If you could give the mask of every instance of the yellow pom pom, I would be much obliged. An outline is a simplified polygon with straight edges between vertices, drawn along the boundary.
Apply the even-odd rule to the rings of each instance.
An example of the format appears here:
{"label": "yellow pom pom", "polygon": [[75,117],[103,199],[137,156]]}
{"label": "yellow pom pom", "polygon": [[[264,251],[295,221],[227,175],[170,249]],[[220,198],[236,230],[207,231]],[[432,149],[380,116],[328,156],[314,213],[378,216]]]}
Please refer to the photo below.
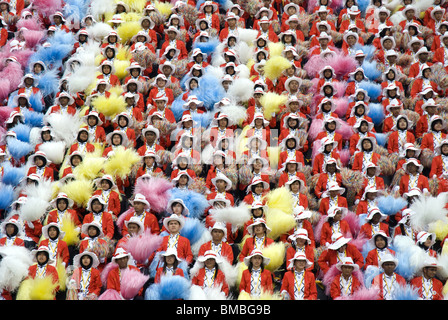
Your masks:
{"label": "yellow pom pom", "polygon": [[267,226],[272,230],[268,235],[268,237],[275,240],[282,235],[293,229],[296,224],[294,217],[290,214],[288,214],[278,209],[268,209],[266,213],[266,220]]}
{"label": "yellow pom pom", "polygon": [[[128,12],[130,13],[125,13],[121,14],[121,17],[124,22],[139,22],[142,16],[142,14],[137,12]],[[141,7],[140,12],[142,12],[143,7],[142,9]]]}
{"label": "yellow pom pom", "polygon": [[81,163],[73,169],[73,173],[76,179],[79,180],[85,179],[88,180],[92,180],[99,177],[105,163],[106,159],[100,156],[98,157],[87,153]]}
{"label": "yellow pom pom", "polygon": [[266,195],[267,205],[270,209],[277,209],[282,211],[288,214],[292,214],[293,212],[294,199],[290,191],[284,185],[283,187],[277,188],[272,190]]}
{"label": "yellow pom pom", "polygon": [[130,52],[130,47],[128,46],[124,46],[120,47],[117,53],[116,58],[116,59],[124,61],[129,61],[132,59],[132,55]]}
{"label": "yellow pom pom", "polygon": [[125,2],[129,7],[129,8],[138,12],[142,12],[145,7],[146,3],[146,0],[124,0],[124,4]]}
{"label": "yellow pom pom", "polygon": [[269,42],[268,45],[269,52],[269,56],[272,58],[273,57],[282,56],[282,53],[284,49],[284,44],[281,42]]}
{"label": "yellow pom pom", "polygon": [[112,94],[117,95],[117,96],[122,94],[124,92],[122,86],[120,85],[115,85],[117,86],[112,86],[109,91]]}
{"label": "yellow pom pom", "polygon": [[269,163],[272,169],[273,168],[277,168],[279,162],[279,158],[281,150],[280,147],[276,146],[277,147],[268,147],[267,150],[268,155],[269,159]]}
{"label": "yellow pom pom", "polygon": [[439,220],[435,222],[430,224],[429,223],[429,227],[428,231],[436,234],[436,239],[441,241],[447,236],[448,232],[448,225],[445,221]]}
{"label": "yellow pom pom", "polygon": [[66,289],[67,274],[66,271],[65,267],[62,263],[62,259],[58,258],[56,264],[56,268],[58,273],[59,289],[61,291],[65,291]]}
{"label": "yellow pom pom", "polygon": [[238,261],[237,266],[238,273],[236,281],[236,285],[238,288],[241,282],[242,276],[242,272],[243,274],[244,270],[248,269],[248,268],[244,262],[239,262]]}
{"label": "yellow pom pom", "polygon": [[61,192],[66,193],[68,197],[72,199],[79,207],[85,207],[87,204],[94,191],[93,188],[93,183],[91,180],[83,179],[81,180],[75,180],[68,183],[61,187]]}
{"label": "yellow pom pom", "polygon": [[130,66],[130,62],[126,60],[119,60],[115,59],[114,62],[114,66],[115,70],[114,74],[121,80],[125,78],[128,74],[128,71],[125,69],[128,68]]}
{"label": "yellow pom pom", "polygon": [[124,44],[128,43],[134,35],[135,35],[142,29],[140,24],[141,23],[133,21],[129,21],[131,22],[120,23],[122,24],[117,28],[117,32],[121,39],[121,43]]}
{"label": "yellow pom pom", "polygon": [[36,279],[29,278],[25,279],[21,284],[18,290],[16,298],[18,300],[54,300],[55,296],[55,291],[58,284],[53,282],[52,276],[47,276],[43,278],[34,278]]}
{"label": "yellow pom pom", "polygon": [[260,98],[260,102],[261,104],[264,108],[264,113],[263,113],[266,120],[268,120],[268,121],[272,119],[272,114],[276,114],[280,111],[280,107],[285,104],[288,100],[288,96],[284,95],[282,95],[272,92],[267,92]]}
{"label": "yellow pom pom", "polygon": [[132,149],[126,149],[123,147],[119,147],[114,150],[113,156],[109,157],[104,165],[104,172],[114,177],[120,177],[124,179],[132,173],[133,166],[140,163],[141,159],[140,155],[136,151]]}
{"label": "yellow pom pom", "polygon": [[252,300],[252,298],[250,294],[245,291],[241,291],[238,296],[238,300]]}
{"label": "yellow pom pom", "polygon": [[77,230],[77,227],[71,219],[64,217],[62,220],[62,225],[61,229],[64,233],[63,241],[65,241],[66,242],[68,246],[76,245],[80,242],[79,235],[79,230]]}
{"label": "yellow pom pom", "polygon": [[282,56],[275,56],[268,59],[264,67],[264,72],[265,76],[271,80],[274,80],[279,78],[285,70],[291,67],[292,63]]}
{"label": "yellow pom pom", "polygon": [[163,15],[166,17],[170,16],[172,12],[171,10],[173,6],[170,2],[163,2],[155,1],[154,4],[155,8]]}
{"label": "yellow pom pom", "polygon": [[100,113],[105,114],[103,115],[112,119],[118,114],[126,110],[126,103],[123,96],[111,93],[110,97],[100,96],[94,99],[92,103],[93,107]]}
{"label": "yellow pom pom", "polygon": [[286,250],[285,246],[283,242],[275,242],[262,249],[262,252],[264,256],[269,258],[271,259],[269,263],[266,267],[266,269],[272,272],[273,272],[280,268],[284,262],[286,254]]}

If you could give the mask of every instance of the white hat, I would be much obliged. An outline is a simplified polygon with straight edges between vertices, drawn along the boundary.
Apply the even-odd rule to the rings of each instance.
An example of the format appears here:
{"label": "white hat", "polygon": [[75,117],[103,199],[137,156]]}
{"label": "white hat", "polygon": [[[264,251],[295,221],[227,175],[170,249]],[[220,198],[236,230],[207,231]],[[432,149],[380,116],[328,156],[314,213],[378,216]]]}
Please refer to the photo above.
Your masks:
{"label": "white hat", "polygon": [[86,207],[88,211],[92,211],[91,209],[91,205],[94,200],[98,200],[103,206],[105,210],[106,204],[106,203],[101,196],[97,195],[93,195],[88,201]]}
{"label": "white hat", "polygon": [[129,143],[127,134],[125,132],[118,129],[115,130],[107,134],[106,138],[106,142],[108,145],[112,145],[112,140],[113,136],[117,134],[121,136],[122,141],[121,145],[125,146],[129,145],[127,144]]}
{"label": "white hat", "polygon": [[288,268],[292,269],[294,265],[295,260],[305,260],[306,262],[306,264],[305,269],[306,269],[310,268],[313,264],[307,258],[305,254],[299,251],[297,251],[294,256],[294,257],[289,260],[289,264]]}
{"label": "white hat", "polygon": [[435,257],[429,256],[423,261],[421,268],[430,267],[440,268],[440,266],[437,259]]}
{"label": "white hat", "polygon": [[416,240],[418,244],[423,244],[431,235],[431,244],[430,246],[434,245],[436,241],[436,235],[435,233],[431,233],[424,231],[418,232]]}
{"label": "white hat", "polygon": [[336,168],[337,170],[341,170],[339,166],[338,165],[337,160],[334,158],[329,158],[325,163],[324,167],[323,168],[323,172],[325,173],[327,172],[326,167],[327,165],[332,164],[336,164]]}
{"label": "white hat", "polygon": [[405,162],[407,163],[404,163],[402,167],[403,167],[404,171],[407,172],[407,168],[408,164],[412,163],[417,166],[419,174],[420,173],[421,173],[423,169],[423,165],[419,163],[420,162],[416,159],[414,158],[410,158]]}
{"label": "white hat", "polygon": [[420,196],[422,195],[422,191],[419,188],[415,187],[413,188],[412,188],[407,192],[403,194],[403,198],[406,199],[409,197],[414,196]]}
{"label": "white hat", "polygon": [[216,184],[217,180],[222,180],[226,182],[226,185],[225,190],[227,191],[231,189],[232,187],[232,182],[227,176],[222,173],[218,173],[215,177],[211,179],[212,184],[216,187]]}
{"label": "white hat", "polygon": [[332,250],[336,250],[351,241],[351,238],[345,238],[342,233],[333,233],[332,237],[331,238],[332,243],[327,247]]}
{"label": "white hat", "polygon": [[383,264],[387,262],[392,262],[396,265],[394,266],[397,267],[399,263],[399,260],[392,255],[393,254],[388,253],[384,255],[379,262],[379,267],[382,268]]}
{"label": "white hat", "polygon": [[295,232],[287,238],[292,241],[293,241],[299,238],[302,239],[307,240],[305,241],[309,244],[311,244],[311,241],[309,237],[308,236],[308,232],[306,229],[302,228],[295,230]]}
{"label": "white hat", "polygon": [[258,178],[254,177],[251,182],[247,187],[247,192],[248,194],[251,190],[251,187],[256,185],[260,183],[264,184],[263,185],[264,190],[268,190],[269,188],[269,184],[265,181],[260,178]]}
{"label": "white hat", "polygon": [[51,222],[46,225],[42,227],[42,234],[45,238],[49,239],[50,238],[48,232],[50,227],[54,227],[58,229],[59,233],[58,235],[58,239],[63,239],[65,235],[65,232],[61,230],[60,226],[58,223],[54,222]]}
{"label": "white hat", "polygon": [[100,263],[98,258],[96,254],[94,252],[88,251],[84,251],[78,254],[73,257],[73,266],[76,268],[81,267],[81,259],[82,257],[87,255],[88,256],[92,259],[93,262],[91,267],[93,268],[97,268]]}
{"label": "white hat", "polygon": [[197,260],[199,262],[202,264],[203,263],[207,260],[210,259],[214,259],[217,264],[218,264],[222,263],[222,259],[221,257],[216,251],[212,250],[207,250],[203,255],[198,257]]}
{"label": "white hat", "polygon": [[372,247],[376,247],[375,244],[376,238],[377,236],[381,236],[385,238],[387,242],[387,245],[390,245],[392,241],[392,238],[387,235],[383,230],[381,230],[379,231],[373,235],[372,236],[370,240],[369,238],[369,241]]}
{"label": "white hat", "polygon": [[251,236],[254,236],[254,234],[253,230],[254,226],[262,224],[266,227],[266,234],[268,234],[271,232],[271,228],[268,227],[267,224],[266,220],[262,218],[256,218],[253,222],[252,224],[251,224],[246,228],[248,232]]}
{"label": "white hat", "polygon": [[142,131],[142,135],[143,137],[145,136],[147,132],[152,132],[156,134],[156,139],[158,139],[160,135],[159,130],[153,126],[151,125],[149,125],[143,129]]}
{"label": "white hat", "polygon": [[176,203],[178,203],[182,205],[183,206],[182,215],[184,216],[188,216],[189,214],[189,210],[187,206],[185,205],[184,201],[180,198],[176,198],[174,199],[170,199],[167,205],[166,210],[168,213],[173,214],[172,205]]}
{"label": "white hat", "polygon": [[13,218],[10,218],[10,219],[3,221],[1,225],[1,229],[3,234],[6,234],[5,227],[6,229],[6,225],[11,224],[15,226],[17,230],[17,236],[20,236],[22,233],[22,227],[19,222],[19,221]]}
{"label": "white hat", "polygon": [[135,216],[132,216],[129,220],[125,220],[124,222],[126,227],[131,223],[131,224],[133,223],[139,226],[139,229],[138,234],[142,234],[144,232],[145,228],[143,223],[141,219]]}
{"label": "white hat", "polygon": [[74,203],[74,200],[70,199],[67,194],[63,192],[59,192],[58,195],[49,203],[54,207],[56,207],[57,201],[60,199],[64,199],[68,201],[68,207],[72,207]]}
{"label": "white hat", "polygon": [[49,248],[46,246],[40,245],[38,248],[31,251],[31,255],[33,256],[33,260],[36,261],[37,261],[37,254],[40,252],[46,252],[48,255],[48,259],[47,263],[50,264],[51,264],[55,261],[51,258],[51,253]]}
{"label": "white hat", "polygon": [[224,202],[226,205],[226,207],[229,207],[231,203],[229,199],[228,199],[222,194],[221,193],[217,193],[215,197],[209,200],[208,201],[211,206],[214,206],[215,202]]}
{"label": "white hat", "polygon": [[118,247],[115,252],[112,258],[111,259],[112,262],[115,262],[115,260],[120,259],[126,257],[131,257],[131,254],[122,247]]}
{"label": "white hat", "polygon": [[209,231],[211,232],[215,229],[223,231],[224,235],[224,239],[225,238],[227,237],[227,230],[226,226],[224,222],[215,222],[213,226],[209,227]]}
{"label": "white hat", "polygon": [[352,258],[350,257],[344,257],[336,264],[336,268],[341,271],[343,265],[344,266],[349,266],[354,268],[354,272],[355,271],[359,270],[359,265],[354,263]]}
{"label": "white hat", "polygon": [[178,256],[176,248],[168,248],[166,251],[160,254],[160,259],[162,262],[164,258],[168,256],[174,255],[177,261],[180,262],[182,261]]}
{"label": "white hat", "polygon": [[322,198],[325,198],[330,196],[329,192],[332,191],[338,191],[341,196],[345,191],[346,190],[344,187],[338,186],[340,185],[336,182],[330,182],[329,186],[328,186],[327,190],[324,191],[322,195]]}
{"label": "white hat", "polygon": [[185,224],[185,219],[183,216],[179,216],[176,214],[171,214],[170,216],[165,218],[163,221],[163,225],[168,231],[168,223],[171,221],[178,221],[180,225],[180,229],[182,229]]}
{"label": "white hat", "polygon": [[129,201],[133,206],[135,202],[145,203],[145,209],[149,209],[150,208],[150,204],[149,203],[146,199],[146,198],[143,194],[137,193],[132,200]]}
{"label": "white hat", "polygon": [[100,238],[104,236],[101,224],[97,221],[93,220],[95,221],[89,222],[91,223],[86,223],[82,224],[81,228],[81,232],[85,234],[88,234],[88,229],[91,227],[96,227],[99,232],[98,236],[96,237]]}
{"label": "white hat", "polygon": [[260,256],[264,259],[263,260],[262,264],[264,265],[268,265],[270,262],[270,258],[264,256],[262,252],[258,249],[254,249],[250,254],[250,255],[245,257],[244,260],[244,264],[245,262],[246,266],[249,266],[250,262],[250,259],[255,256]]}

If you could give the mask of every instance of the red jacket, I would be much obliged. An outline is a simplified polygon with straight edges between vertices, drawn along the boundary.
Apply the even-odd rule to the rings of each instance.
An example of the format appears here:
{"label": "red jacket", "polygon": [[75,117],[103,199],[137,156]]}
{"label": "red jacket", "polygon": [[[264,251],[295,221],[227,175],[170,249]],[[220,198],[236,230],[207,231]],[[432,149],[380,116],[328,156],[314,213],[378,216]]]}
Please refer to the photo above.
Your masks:
{"label": "red jacket", "polygon": [[[57,252],[56,256],[58,260],[59,259],[63,262],[64,262],[67,267],[69,263],[70,255],[67,243],[65,241],[61,240],[59,240],[57,246]],[[39,246],[45,246],[49,247],[49,239],[43,239],[39,244]]]}
{"label": "red jacket", "polygon": [[[320,245],[323,246],[327,243],[332,243],[331,238],[333,234],[333,232],[329,222],[325,221],[322,226],[321,233],[320,241]],[[351,234],[350,226],[349,225],[347,221],[343,220],[340,221],[340,227],[339,225],[340,231],[338,231],[344,235]]]}
{"label": "red jacket", "polygon": [[[338,264],[338,253],[336,250],[326,249],[321,254],[318,259],[318,264],[321,270],[325,273],[329,270],[331,266]],[[351,257],[355,263],[359,265],[360,269],[362,269],[364,264],[364,259],[360,251],[352,244],[348,243],[346,249],[346,256]]]}
{"label": "red jacket", "polygon": [[[249,255],[255,247],[254,242],[255,244],[255,238],[253,237],[248,237],[245,241],[242,249],[239,256],[239,261],[242,262],[243,262],[244,258]],[[264,247],[265,247],[273,243],[274,241],[273,239],[266,237],[265,238],[263,246]]]}
{"label": "red jacket", "polygon": [[[324,173],[326,172],[320,174],[314,190],[315,194],[318,198],[320,198],[323,192],[327,190],[328,177],[328,173]],[[340,187],[342,184],[342,176],[339,172],[335,173],[336,177],[336,181]]]}
{"label": "red jacket", "polygon": [[[442,300],[444,299],[443,292],[443,283],[439,280],[433,277],[432,282],[432,300]],[[410,283],[414,288],[418,289],[419,294],[421,298],[423,298],[423,294],[422,285],[423,281],[422,276],[421,276],[413,278],[410,282]]]}
{"label": "red jacket", "polygon": [[[261,289],[262,292],[266,292],[272,294],[273,292],[273,286],[272,275],[270,271],[266,269],[264,269],[261,273],[260,285]],[[240,292],[244,290],[246,292],[250,294],[251,292],[251,275],[250,271],[247,269],[243,271],[239,288]]]}
{"label": "red jacket", "polygon": [[[41,177],[42,178],[44,179],[53,181],[54,179],[54,171],[51,167],[47,166],[44,169],[44,171]],[[27,176],[31,174],[36,174],[36,172],[37,166],[32,166],[28,169]]]}
{"label": "red jacket", "polygon": [[93,193],[93,195],[97,195],[102,196],[103,200],[107,203],[107,208],[106,206],[105,210],[110,212],[111,213],[116,217],[121,213],[121,209],[120,196],[118,192],[113,190],[111,190],[108,197],[106,197],[100,188]]}
{"label": "red jacket", "polygon": [[[177,249],[178,257],[181,259],[185,260],[189,265],[193,260],[193,256],[189,239],[182,236],[179,236],[178,240]],[[166,251],[168,246],[169,234],[168,236],[164,236],[163,239],[162,243],[158,250],[159,252],[162,251]]]}
{"label": "red jacket", "polygon": [[[340,279],[342,275],[337,275],[333,280],[331,284],[330,293],[330,295],[333,300],[337,298],[342,296],[342,294],[340,286]],[[350,294],[352,294],[359,289],[360,289],[364,286],[363,285],[358,278],[353,275],[352,276],[351,290]]]}
{"label": "red jacket", "polygon": [[[389,136],[388,138],[387,147],[389,153],[399,153],[399,135],[398,131],[393,131]],[[402,144],[402,148],[403,147],[405,143],[410,143],[414,144],[415,142],[415,137],[413,133],[409,131],[406,131],[406,141]]]}
{"label": "red jacket", "polygon": [[[383,281],[384,273],[382,273],[378,275],[374,277],[374,278],[372,281],[372,286],[374,286],[378,288],[379,290],[379,300],[384,300],[383,287]],[[397,283],[401,286],[405,286],[406,284],[406,280],[400,275],[396,273],[394,273]]]}
{"label": "red jacket", "polygon": [[[317,289],[316,284],[315,277],[313,273],[305,270],[304,277],[304,293],[303,300],[317,300]],[[284,274],[282,281],[282,285],[280,291],[285,291],[288,293],[291,300],[295,300],[294,289],[295,285],[294,272],[296,271],[289,271]]]}
{"label": "red jacket", "polygon": [[[101,222],[102,226],[102,230],[104,234],[104,236],[106,236],[110,239],[112,239],[114,234],[114,223],[111,212],[103,212],[102,214],[102,218]],[[84,217],[83,222],[83,224],[89,223],[93,221],[94,220],[93,213],[89,213]],[[83,239],[86,235],[81,234]]]}
{"label": "red jacket", "polygon": [[[403,194],[408,192],[409,190],[409,176],[410,175],[407,174],[403,175],[400,181],[399,186],[400,194],[403,195]],[[429,189],[429,184],[428,179],[425,175],[420,174],[419,175],[416,187],[420,189],[422,192],[425,187],[428,191]]]}
{"label": "red jacket", "polygon": [[[87,291],[88,291],[88,294],[94,294],[97,296],[99,296],[101,292],[102,286],[100,271],[99,270],[95,268],[91,268],[90,271],[90,276],[89,283]],[[80,286],[81,281],[82,277],[82,267],[79,267],[73,271],[72,279],[76,282],[77,286],[75,287],[79,288]]]}
{"label": "red jacket", "polygon": [[[116,267],[109,271],[107,278],[106,287],[106,289],[111,289],[116,290],[119,294],[121,290],[121,270],[117,267]],[[132,265],[128,265],[129,270],[135,270],[140,271],[138,268]],[[142,288],[138,294],[139,295],[143,292]]]}
{"label": "red jacket", "polygon": [[[431,132],[427,132],[429,133],[424,134],[422,139],[420,149],[423,150],[426,148],[431,149],[429,150],[434,151],[434,142],[433,133]],[[441,134],[442,140],[446,138],[446,133],[441,132],[443,133]]]}
{"label": "red jacket", "polygon": [[[53,266],[48,264],[46,266],[46,270],[45,277],[52,277],[52,280],[53,284],[57,284],[59,280],[58,272],[56,268],[56,267]],[[38,267],[37,263],[32,265],[29,268],[28,276],[33,279],[36,277],[36,274]],[[54,292],[56,292],[59,290],[59,286],[58,284]]]}
{"label": "red jacket", "polygon": [[[234,257],[232,247],[226,242],[222,242],[221,252],[220,253],[221,257],[225,258],[231,265],[233,262]],[[198,256],[202,256],[206,251],[211,250],[212,246],[212,244],[211,246],[212,241],[209,241],[201,245],[200,250],[199,248]]]}
{"label": "red jacket", "polygon": [[[313,159],[313,175],[323,173],[323,166],[325,162],[324,158],[325,160],[324,154],[320,153],[318,153]],[[331,158],[333,158],[338,161],[342,161],[341,160],[339,153],[335,150],[331,152]]]}
{"label": "red jacket", "polygon": [[[145,230],[149,228],[151,229],[151,233],[154,234],[160,234],[160,228],[156,216],[148,211],[145,211],[145,217],[143,222],[145,229]],[[134,210],[133,212],[128,213],[124,219],[124,221],[129,221],[135,214]],[[128,235],[129,233],[127,229],[126,225],[124,222],[123,227],[121,233],[124,236]]]}
{"label": "red jacket", "polygon": [[[160,268],[157,268],[156,274],[154,279],[154,283],[160,283],[160,280],[163,275],[163,267],[158,267]],[[174,275],[180,276],[184,277],[184,273],[182,269],[180,268],[176,268]]]}
{"label": "red jacket", "polygon": [[[323,215],[327,215],[327,213],[330,208],[330,201],[329,197],[322,197],[320,203],[318,211]],[[347,200],[345,197],[338,195],[337,198],[337,206],[341,207],[348,208],[348,205]]]}
{"label": "red jacket", "polygon": [[[361,171],[362,173],[363,164],[363,160],[364,154],[363,152],[359,152],[355,154],[352,167],[352,170],[357,171]],[[381,155],[375,152],[373,152],[371,162],[377,165]]]}
{"label": "red jacket", "polygon": [[[229,293],[229,288],[227,283],[225,277],[224,273],[220,270],[218,269],[214,278],[213,285],[214,286],[216,287],[222,285],[221,290],[221,291],[225,293],[226,297]],[[205,275],[205,268],[201,268],[195,276],[191,280],[193,285],[196,285],[201,287],[204,285]]]}
{"label": "red jacket", "polygon": [[[379,266],[379,262],[377,249],[373,249],[368,252],[366,259],[365,268],[370,265],[377,266]],[[394,256],[396,252],[390,249],[386,249],[388,252],[389,253]]]}

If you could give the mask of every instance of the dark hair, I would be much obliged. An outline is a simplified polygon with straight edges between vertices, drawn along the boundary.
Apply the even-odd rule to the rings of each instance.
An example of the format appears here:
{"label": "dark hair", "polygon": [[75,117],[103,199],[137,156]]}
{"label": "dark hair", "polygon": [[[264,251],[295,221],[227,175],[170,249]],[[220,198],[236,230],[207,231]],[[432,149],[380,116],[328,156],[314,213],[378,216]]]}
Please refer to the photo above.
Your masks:
{"label": "dark hair", "polygon": [[[249,260],[249,264],[248,269],[250,273],[252,273],[253,265],[251,260]],[[261,267],[261,272],[265,271],[264,270],[264,267],[263,262],[260,267]]]}
{"label": "dark hair", "polygon": [[[177,259],[176,258],[173,264],[173,266],[174,272],[178,267],[178,265],[179,263]],[[166,265],[165,258],[167,257],[164,257],[163,273],[166,273]]]}

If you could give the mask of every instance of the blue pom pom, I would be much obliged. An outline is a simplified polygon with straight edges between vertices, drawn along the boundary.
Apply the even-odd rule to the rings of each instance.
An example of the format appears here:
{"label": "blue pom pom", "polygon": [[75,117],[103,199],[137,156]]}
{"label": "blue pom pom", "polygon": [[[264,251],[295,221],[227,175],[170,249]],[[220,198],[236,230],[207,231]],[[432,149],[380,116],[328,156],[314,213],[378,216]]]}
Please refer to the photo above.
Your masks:
{"label": "blue pom pom", "polygon": [[28,125],[26,124],[18,123],[18,124],[14,126],[11,130],[15,132],[18,140],[29,143],[30,141],[30,133],[32,128]]}
{"label": "blue pom pom", "polygon": [[175,275],[176,276],[162,276],[159,283],[151,285],[145,292],[145,300],[176,300],[180,299],[187,300],[190,294],[191,282],[187,279],[183,277]]}
{"label": "blue pom pom", "polygon": [[377,198],[377,205],[381,212],[386,215],[393,215],[397,213],[405,207],[407,206],[407,201],[400,197],[396,198],[392,196],[381,196]]}
{"label": "blue pom pom", "polygon": [[175,117],[176,121],[180,121],[183,113],[186,109],[184,109],[183,105],[186,101],[182,99],[183,95],[184,94],[180,94],[173,102],[170,108],[173,113],[174,117]]}
{"label": "blue pom pom", "polygon": [[59,80],[58,71],[57,69],[53,69],[46,72],[40,76],[38,77],[39,83],[38,82],[38,87],[42,92],[45,97],[47,96],[54,95],[58,92],[59,88]]}
{"label": "blue pom pom", "polygon": [[393,300],[398,300],[402,301],[407,300],[420,300],[420,296],[417,288],[416,288],[410,284],[406,284],[405,286],[400,286],[396,287],[392,295]]}
{"label": "blue pom pom", "polygon": [[182,199],[189,211],[189,217],[199,219],[204,215],[205,209],[209,207],[209,204],[205,196],[197,192],[190,190],[181,190],[177,188],[174,188],[170,190],[171,195],[170,199],[175,199],[177,198]]}
{"label": "blue pom pom", "polygon": [[202,236],[204,232],[208,232],[208,231],[204,224],[199,221],[198,219],[192,218],[186,218],[185,223],[184,227],[180,230],[180,235],[188,239],[189,240],[191,245],[192,245],[198,241]]}
{"label": "blue pom pom", "polygon": [[221,84],[221,81],[214,76],[205,74],[200,79],[198,88],[194,90],[194,94],[197,96],[198,100],[203,101],[205,106],[208,110],[212,110],[215,103],[219,102],[221,99],[225,97],[225,93],[224,89]]}
{"label": "blue pom pom", "polygon": [[210,112],[206,112],[204,113],[197,113],[193,115],[192,116],[193,120],[195,123],[195,127],[197,127],[208,128],[212,121],[214,116],[214,114]]}
{"label": "blue pom pom", "polygon": [[208,54],[206,55],[210,55],[215,52],[215,51],[217,47],[220,43],[219,39],[214,38],[210,38],[209,41],[205,42],[201,42],[197,41],[193,44],[193,49],[199,48],[202,52]]}
{"label": "blue pom pom", "polygon": [[378,144],[379,145],[383,147],[385,147],[387,140],[387,136],[388,138],[387,134],[381,133],[376,133],[376,132],[374,133]]}
{"label": "blue pom pom", "polygon": [[364,273],[364,284],[366,288],[371,288],[372,282],[375,277],[381,273],[381,272],[378,266],[368,265]]}
{"label": "blue pom pom", "polygon": [[9,208],[10,206],[14,201],[14,187],[11,185],[7,185],[3,183],[0,183],[0,208],[1,210],[5,210]]}
{"label": "blue pom pom", "polygon": [[381,70],[378,69],[377,62],[375,61],[366,61],[366,59],[362,65],[365,75],[370,81],[374,81],[378,79],[382,74]]}
{"label": "blue pom pom", "polygon": [[378,126],[379,125],[384,121],[385,116],[384,112],[384,108],[381,104],[377,103],[370,103],[369,106],[369,111],[367,115],[371,118],[374,124]]}
{"label": "blue pom pom", "polygon": [[35,94],[31,94],[29,98],[29,102],[33,110],[37,112],[43,112],[44,106],[42,99],[42,95],[41,93],[37,93]]}
{"label": "blue pom pom", "polygon": [[3,173],[2,183],[3,183],[7,185],[15,186],[14,187],[18,185],[23,177],[25,177],[26,173],[26,169],[23,165],[23,167],[14,167],[9,163],[11,162],[5,162],[3,165],[4,172]]}
{"label": "blue pom pom", "polygon": [[369,0],[357,0],[357,4],[360,11],[364,14],[366,13],[367,8],[369,5],[371,1]]}
{"label": "blue pom pom", "polygon": [[32,111],[26,110],[22,112],[24,117],[24,123],[32,127],[42,127],[44,124],[43,117],[44,119],[44,115],[43,113]]}
{"label": "blue pom pom", "polygon": [[382,89],[381,84],[379,84],[369,81],[362,81],[359,85],[359,87],[367,91],[368,95],[369,96],[371,101],[376,101],[381,94],[382,93]]}
{"label": "blue pom pom", "polygon": [[8,138],[7,142],[8,150],[11,155],[15,160],[19,160],[27,155],[34,150],[31,144],[26,142],[21,141],[15,138]]}

